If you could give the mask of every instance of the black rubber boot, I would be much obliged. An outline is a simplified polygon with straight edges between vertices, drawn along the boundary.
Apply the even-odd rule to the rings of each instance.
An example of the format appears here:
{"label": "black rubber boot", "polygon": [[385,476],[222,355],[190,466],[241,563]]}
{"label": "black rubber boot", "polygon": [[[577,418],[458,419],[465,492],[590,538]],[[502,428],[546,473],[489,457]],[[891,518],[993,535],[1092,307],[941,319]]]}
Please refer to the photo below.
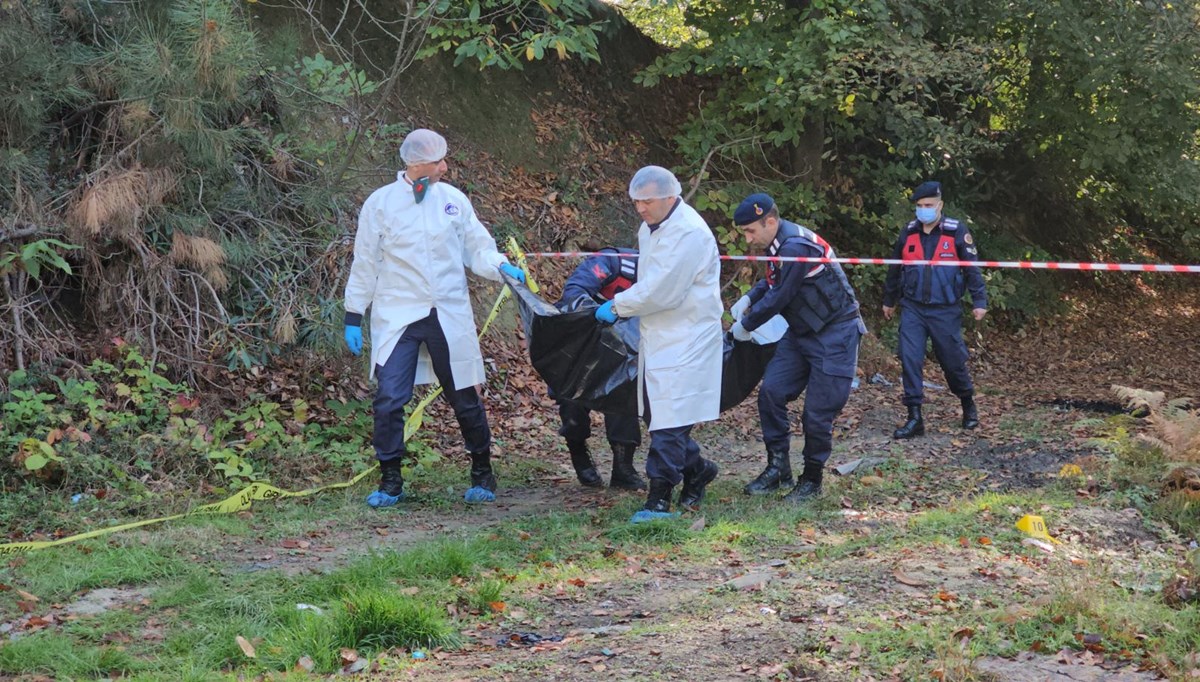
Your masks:
{"label": "black rubber boot", "polygon": [[819,496],[822,492],[823,464],[815,462],[805,462],[804,469],[794,488],[783,498],[787,503],[804,503]]}
{"label": "black rubber boot", "polygon": [[604,483],[597,471],[590,455],[586,441],[566,441],[570,453],[571,461],[580,484],[586,487],[603,487]]}
{"label": "black rubber boot", "polygon": [[673,486],[667,479],[650,479],[648,497],[642,509],[633,514],[630,520],[631,523],[642,523],[662,519],[672,518],[679,515],[670,511],[670,503],[672,495]]}
{"label": "black rubber boot", "polygon": [[402,463],[401,458],[397,457],[392,459],[380,462],[381,480],[378,490],[370,494],[367,499],[368,505],[376,508],[392,506],[404,500],[406,496],[403,490]]}
{"label": "black rubber boot", "polygon": [[749,495],[760,495],[775,491],[784,486],[791,486],[793,482],[793,476],[790,461],[790,453],[785,450],[767,450],[768,464],[762,473],[744,488],[744,492]]}
{"label": "black rubber boot", "polygon": [[894,431],[893,436],[894,439],[908,439],[919,436],[923,436],[925,433],[921,410],[921,405],[908,406],[908,420],[899,428]]}
{"label": "black rubber boot", "polygon": [[961,398],[962,408],[962,429],[976,429],[979,425],[979,420],[978,409],[972,396],[969,396]]}
{"label": "black rubber boot", "polygon": [[719,472],[719,468],[715,462],[702,458],[699,466],[692,472],[684,471],[684,478],[679,499],[679,505],[693,511],[699,507],[705,494],[706,486],[716,478]]}
{"label": "black rubber boot", "polygon": [[638,474],[633,462],[636,447],[631,444],[610,442],[613,453],[613,466],[609,486],[613,488],[625,490],[647,490],[646,481]]}
{"label": "black rubber boot", "polygon": [[497,483],[490,461],[490,449],[479,453],[470,453],[472,464],[470,472],[471,486],[464,495],[464,499],[468,502],[491,502],[495,500],[495,494]]}

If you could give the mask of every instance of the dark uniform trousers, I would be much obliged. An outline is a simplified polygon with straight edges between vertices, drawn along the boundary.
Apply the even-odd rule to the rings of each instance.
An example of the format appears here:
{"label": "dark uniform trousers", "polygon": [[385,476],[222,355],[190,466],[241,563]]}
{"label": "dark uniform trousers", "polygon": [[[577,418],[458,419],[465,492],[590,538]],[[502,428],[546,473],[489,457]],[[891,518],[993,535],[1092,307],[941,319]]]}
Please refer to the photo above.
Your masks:
{"label": "dark uniform trousers", "polygon": [[[558,399],[559,411],[562,424],[558,433],[568,441],[585,441],[591,436],[591,421],[589,409],[575,402]],[[626,444],[636,447],[640,445],[641,437],[637,415],[613,413],[604,413],[607,438],[611,443]]]}
{"label": "dark uniform trousers", "polygon": [[[703,459],[700,455],[700,447],[690,435],[694,425],[687,425],[649,431],[650,445],[647,455],[646,472],[649,479],[665,479],[673,486],[677,485],[683,480],[685,472],[697,472],[703,469]],[[648,397],[643,393],[643,420],[648,427],[652,416]]]}
{"label": "dark uniform trousers", "polygon": [[385,364],[375,366],[378,389],[374,402],[374,435],[373,442],[378,460],[387,461],[403,456],[406,451],[404,440],[405,406],[412,399],[420,346],[425,344],[433,365],[434,373],[443,388],[443,394],[452,406],[469,453],[482,453],[491,447],[491,433],[480,396],[474,386],[455,390],[447,341],[437,318],[437,312],[434,308],[427,317],[408,325]]}
{"label": "dark uniform trousers", "polygon": [[806,392],[802,414],[805,443],[803,451],[804,460],[823,464],[831,455],[834,420],[847,402],[855,372],[862,329],[860,320],[856,317],[830,324],[819,333],[800,335],[790,328],[778,343],[774,356],[767,366],[759,392],[758,403],[764,442],[769,451],[789,452],[790,446],[790,429],[787,404]]}
{"label": "dark uniform trousers", "polygon": [[926,354],[926,339],[930,340],[936,359],[942,368],[951,393],[961,398],[974,396],[973,384],[967,367],[968,353],[962,334],[962,306],[958,303],[943,305],[918,304],[902,298],[900,305],[899,340],[899,354],[903,370],[902,380],[904,392],[903,404],[907,406],[919,406],[924,402],[923,370]]}

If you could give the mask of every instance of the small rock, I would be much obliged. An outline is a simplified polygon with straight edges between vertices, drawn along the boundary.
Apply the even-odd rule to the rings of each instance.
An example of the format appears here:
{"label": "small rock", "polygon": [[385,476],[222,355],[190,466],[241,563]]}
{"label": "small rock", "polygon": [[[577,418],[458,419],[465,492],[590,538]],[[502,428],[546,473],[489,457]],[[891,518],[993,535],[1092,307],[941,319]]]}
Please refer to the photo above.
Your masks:
{"label": "small rock", "polygon": [[738,590],[744,590],[757,589],[769,583],[774,578],[774,574],[768,573],[749,573],[727,581],[722,585]]}
{"label": "small rock", "polygon": [[833,609],[840,608],[849,604],[852,600],[847,595],[840,593],[833,593],[822,597],[817,600],[817,604],[823,608],[828,609]]}

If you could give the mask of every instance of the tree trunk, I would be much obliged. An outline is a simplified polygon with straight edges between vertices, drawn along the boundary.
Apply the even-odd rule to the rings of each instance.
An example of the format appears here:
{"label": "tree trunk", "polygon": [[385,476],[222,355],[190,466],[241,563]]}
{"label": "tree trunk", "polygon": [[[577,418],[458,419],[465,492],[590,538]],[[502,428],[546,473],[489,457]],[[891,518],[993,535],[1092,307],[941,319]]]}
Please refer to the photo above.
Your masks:
{"label": "tree trunk", "polygon": [[[795,175],[803,177],[813,188],[819,188],[822,184],[822,157],[824,150],[825,129],[824,124],[824,112],[810,111],[803,120],[804,130],[799,141],[792,146],[790,152],[791,172]],[[785,6],[793,11],[802,12],[810,8],[811,0],[785,0]],[[813,15],[818,16],[822,15],[822,10],[814,10]]]}

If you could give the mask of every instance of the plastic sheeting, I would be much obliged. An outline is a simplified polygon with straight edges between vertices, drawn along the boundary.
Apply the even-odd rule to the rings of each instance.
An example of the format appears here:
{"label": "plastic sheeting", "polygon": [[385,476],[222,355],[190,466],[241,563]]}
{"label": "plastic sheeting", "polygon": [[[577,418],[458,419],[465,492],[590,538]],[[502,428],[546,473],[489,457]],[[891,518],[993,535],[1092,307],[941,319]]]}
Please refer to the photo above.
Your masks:
{"label": "plastic sheeting", "polygon": [[[594,319],[594,306],[585,300],[578,309],[561,311],[532,292],[526,287],[506,278],[518,303],[532,366],[546,383],[554,397],[574,401],[590,409],[611,413],[637,414],[638,323],[636,319],[623,319],[612,325],[602,325]],[[765,368],[775,351],[775,343],[763,345],[736,341],[726,333],[720,410],[727,410],[741,403],[761,381]]]}

